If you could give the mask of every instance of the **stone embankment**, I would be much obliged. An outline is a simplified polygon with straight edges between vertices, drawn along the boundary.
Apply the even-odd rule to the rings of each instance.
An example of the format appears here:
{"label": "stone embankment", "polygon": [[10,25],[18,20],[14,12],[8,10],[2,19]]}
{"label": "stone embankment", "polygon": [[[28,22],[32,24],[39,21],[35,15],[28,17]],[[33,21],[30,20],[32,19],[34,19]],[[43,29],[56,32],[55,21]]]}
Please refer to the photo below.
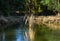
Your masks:
{"label": "stone embankment", "polygon": [[60,16],[38,16],[40,17],[35,17],[34,19],[34,23],[41,24],[42,23],[46,25],[51,28],[56,29],[60,29]]}

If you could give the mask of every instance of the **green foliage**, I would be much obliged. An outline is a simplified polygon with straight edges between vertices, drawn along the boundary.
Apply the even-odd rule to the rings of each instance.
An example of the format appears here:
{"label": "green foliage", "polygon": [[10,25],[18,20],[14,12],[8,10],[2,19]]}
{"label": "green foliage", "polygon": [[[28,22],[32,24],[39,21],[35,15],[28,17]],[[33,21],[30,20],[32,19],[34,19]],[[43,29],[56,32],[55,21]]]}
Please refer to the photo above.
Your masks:
{"label": "green foliage", "polygon": [[32,14],[36,14],[34,13],[41,12],[42,11],[40,7],[40,3],[39,2],[41,1],[33,0],[28,0],[30,1],[26,1],[28,5],[25,7],[28,7],[28,11],[31,11],[28,13]]}
{"label": "green foliage", "polygon": [[58,4],[57,10],[60,12],[60,4]]}
{"label": "green foliage", "polygon": [[6,13],[8,15],[10,15],[12,12],[12,14],[17,12],[15,11],[25,12],[25,14],[29,14],[27,13],[32,14],[39,13],[43,11],[41,8],[42,5],[46,5],[48,8],[48,9],[52,10],[56,10],[59,11],[60,9],[60,3],[58,3],[58,0],[5,0],[7,1],[3,0],[0,0],[1,5],[0,3],[0,9],[2,9],[0,12],[1,13]]}
{"label": "green foliage", "polygon": [[40,4],[41,3],[44,5],[49,4],[50,0],[41,0]]}
{"label": "green foliage", "polygon": [[56,10],[59,11],[60,7],[60,5],[59,0],[41,0],[41,4],[49,6],[48,7],[48,9],[52,10]]}

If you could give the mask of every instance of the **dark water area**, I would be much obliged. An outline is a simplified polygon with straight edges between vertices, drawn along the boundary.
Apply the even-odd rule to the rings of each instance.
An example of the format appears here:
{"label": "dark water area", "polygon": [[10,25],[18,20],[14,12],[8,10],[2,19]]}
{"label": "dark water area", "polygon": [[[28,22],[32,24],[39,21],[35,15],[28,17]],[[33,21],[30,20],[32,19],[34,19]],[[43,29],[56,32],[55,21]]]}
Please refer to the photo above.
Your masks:
{"label": "dark water area", "polygon": [[1,29],[0,32],[0,41],[28,41],[28,38],[25,38],[25,32],[29,33],[28,32],[28,28],[27,30],[24,24],[25,23],[21,23],[17,25],[18,26],[14,25],[6,28]]}

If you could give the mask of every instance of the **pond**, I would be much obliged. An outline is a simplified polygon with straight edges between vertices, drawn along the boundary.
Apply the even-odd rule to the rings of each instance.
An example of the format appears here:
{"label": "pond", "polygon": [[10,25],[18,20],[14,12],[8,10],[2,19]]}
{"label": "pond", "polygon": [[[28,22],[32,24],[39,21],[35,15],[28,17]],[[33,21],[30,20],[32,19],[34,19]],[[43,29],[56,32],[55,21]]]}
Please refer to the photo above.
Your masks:
{"label": "pond", "polygon": [[1,29],[0,32],[0,41],[28,41],[28,38],[26,38],[25,33],[25,32],[28,33],[28,29],[24,28],[24,24],[23,23],[19,23],[21,24],[18,24],[18,26],[14,25],[6,28]]}
{"label": "pond", "polygon": [[[5,29],[0,30],[0,41],[29,41],[29,38],[26,37],[25,32],[28,34],[28,26],[27,26],[23,24],[19,24],[19,25],[15,27],[11,26],[13,27],[9,27]],[[48,26],[42,25],[38,26],[40,25],[34,25],[35,36],[34,41],[60,41],[60,30],[53,30],[46,28]]]}
{"label": "pond", "polygon": [[47,26],[45,24],[41,24],[39,25],[35,25],[35,39],[33,40],[38,41],[60,41],[60,29],[54,29],[56,30],[51,29]]}

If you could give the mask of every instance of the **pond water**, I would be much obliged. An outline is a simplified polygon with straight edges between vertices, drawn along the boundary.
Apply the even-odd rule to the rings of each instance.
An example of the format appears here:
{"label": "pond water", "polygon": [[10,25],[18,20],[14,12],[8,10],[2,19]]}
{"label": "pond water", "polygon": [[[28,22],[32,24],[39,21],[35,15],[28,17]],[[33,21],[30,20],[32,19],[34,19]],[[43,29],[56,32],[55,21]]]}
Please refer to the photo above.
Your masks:
{"label": "pond water", "polygon": [[[28,35],[28,25],[25,25],[22,21],[20,24],[16,26],[16,25],[10,27],[4,28],[0,30],[0,41],[29,41],[29,38],[27,37]],[[60,30],[56,30],[54,31],[50,29],[46,28],[46,26],[42,25],[38,26],[40,25],[35,26],[37,25],[34,25],[35,31],[35,35],[34,40],[37,41],[60,41]]]}
{"label": "pond water", "polygon": [[[23,27],[22,23],[19,27],[18,25],[16,28],[11,27],[13,28],[2,29],[2,31],[0,31],[0,41],[29,41],[29,37],[28,39],[25,35],[25,32],[28,33],[28,29],[24,28]],[[36,29],[36,33],[34,34],[36,34],[35,38],[36,36],[35,41],[60,41],[60,30],[58,30],[52,31],[47,29],[47,27],[45,30],[45,26],[42,28],[38,28]],[[36,27],[36,26],[35,25],[35,27]]]}
{"label": "pond water", "polygon": [[28,33],[28,29],[25,29],[23,24],[19,24],[18,26],[14,27],[9,27],[5,29],[4,28],[1,30],[0,31],[0,41],[28,41],[28,38],[26,38],[25,33],[25,32]]}

